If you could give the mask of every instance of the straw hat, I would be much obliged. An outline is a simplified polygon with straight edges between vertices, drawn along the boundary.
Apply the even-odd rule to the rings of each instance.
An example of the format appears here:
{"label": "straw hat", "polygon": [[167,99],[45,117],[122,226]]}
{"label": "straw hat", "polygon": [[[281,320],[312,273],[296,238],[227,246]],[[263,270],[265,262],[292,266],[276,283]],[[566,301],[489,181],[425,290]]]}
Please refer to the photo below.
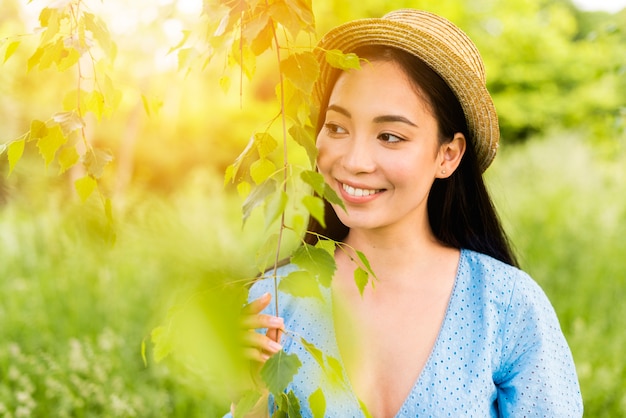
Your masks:
{"label": "straw hat", "polygon": [[443,78],[455,94],[463,109],[474,144],[480,170],[484,172],[495,157],[499,139],[499,129],[496,111],[492,100],[486,88],[486,81],[483,63],[477,48],[465,33],[446,19],[428,12],[410,9],[402,9],[389,13],[381,18],[359,19],[334,28],[323,37],[316,48],[316,54],[321,66],[321,74],[314,88],[314,97],[319,103],[328,84],[332,69],[324,57],[325,51],[337,49],[345,53],[351,52],[359,47],[369,45],[381,45],[395,47],[415,55],[427,64]]}

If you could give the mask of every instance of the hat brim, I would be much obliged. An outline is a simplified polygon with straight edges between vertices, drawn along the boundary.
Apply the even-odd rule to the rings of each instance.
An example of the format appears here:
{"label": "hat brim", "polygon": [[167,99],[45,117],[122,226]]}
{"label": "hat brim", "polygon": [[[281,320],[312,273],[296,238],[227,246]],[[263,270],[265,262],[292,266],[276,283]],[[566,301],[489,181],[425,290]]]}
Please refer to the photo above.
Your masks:
{"label": "hat brim", "polygon": [[356,20],[334,28],[323,37],[315,51],[320,67],[320,76],[314,88],[315,99],[320,103],[330,80],[333,69],[326,61],[325,52],[331,50],[339,50],[345,53],[351,52],[360,47],[370,45],[380,45],[398,48],[418,57],[439,74],[455,94],[463,109],[474,146],[480,171],[484,172],[494,159],[497,150],[499,138],[499,128],[497,114],[493,102],[484,82],[450,46],[431,34],[407,23],[383,18]]}

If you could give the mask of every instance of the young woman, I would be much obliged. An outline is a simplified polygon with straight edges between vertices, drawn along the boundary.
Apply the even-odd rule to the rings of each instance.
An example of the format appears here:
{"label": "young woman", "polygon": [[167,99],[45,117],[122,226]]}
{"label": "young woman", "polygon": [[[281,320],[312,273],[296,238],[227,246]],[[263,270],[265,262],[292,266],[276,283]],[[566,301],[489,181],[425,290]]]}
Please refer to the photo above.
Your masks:
{"label": "young woman", "polygon": [[[441,17],[423,11],[399,10],[378,19],[356,20],[329,31],[317,47],[323,72],[314,92],[320,107],[317,142],[319,171],[342,200],[345,208],[327,204],[327,229],[312,221],[307,239],[312,244],[321,235],[346,243],[335,255],[337,269],[324,299],[296,298],[280,293],[280,316],[271,315],[272,279],[260,280],[252,286],[244,326],[258,332],[249,332],[248,352],[259,364],[280,350],[297,353],[303,365],[287,390],[293,390],[300,400],[303,416],[313,416],[307,400],[320,386],[324,391],[327,417],[363,416],[366,409],[373,417],[460,416],[522,416],[581,417],[582,403],[574,363],[552,306],[541,289],[527,274],[519,270],[481,176],[495,156],[499,138],[496,112],[485,86],[483,63],[474,45],[460,29]],[[347,386],[333,385],[311,354],[294,338],[276,338],[280,329],[301,336],[327,354],[340,360]],[[335,49],[356,53],[364,62],[359,70],[340,71],[330,67],[323,58],[324,51]],[[355,250],[365,253],[376,276],[375,285],[366,287],[362,295],[354,282]],[[276,273],[281,278],[298,267],[287,264]],[[273,408],[269,399],[269,409],[263,404],[261,417]]]}

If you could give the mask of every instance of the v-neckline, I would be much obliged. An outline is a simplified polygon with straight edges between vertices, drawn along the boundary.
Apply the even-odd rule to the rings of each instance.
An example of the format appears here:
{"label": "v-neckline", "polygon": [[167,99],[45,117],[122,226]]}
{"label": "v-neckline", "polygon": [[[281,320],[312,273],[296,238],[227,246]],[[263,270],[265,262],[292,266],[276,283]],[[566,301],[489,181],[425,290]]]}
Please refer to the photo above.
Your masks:
{"label": "v-neckline", "polygon": [[[415,381],[408,392],[406,397],[393,417],[397,417],[405,407],[415,389],[419,387],[424,371],[431,366],[432,359],[436,350],[439,345],[450,316],[450,309],[454,301],[459,281],[459,277],[462,270],[462,266],[466,261],[465,249],[460,249],[460,252],[454,281],[443,318],[435,340],[430,350],[428,357]],[[332,288],[329,288],[330,306],[330,329],[332,334],[330,340],[332,347],[341,366],[343,376],[342,377],[346,384],[350,395],[359,406],[361,408],[362,403],[356,393],[347,372],[341,351],[338,343],[334,317],[334,305]]]}

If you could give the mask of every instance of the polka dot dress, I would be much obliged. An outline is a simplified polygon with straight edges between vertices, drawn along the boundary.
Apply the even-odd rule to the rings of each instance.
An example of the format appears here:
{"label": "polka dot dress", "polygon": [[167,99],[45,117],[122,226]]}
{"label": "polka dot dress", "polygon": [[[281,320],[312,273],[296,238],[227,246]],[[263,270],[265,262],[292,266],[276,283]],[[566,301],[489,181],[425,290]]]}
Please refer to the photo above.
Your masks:
{"label": "polka dot dress", "polygon": [[[551,304],[539,286],[524,272],[479,253],[462,250],[456,280],[442,327],[425,367],[396,416],[401,417],[581,417],[583,409],[579,385],[572,357]],[[343,380],[331,377],[341,361],[334,332],[330,291],[325,288],[324,301],[317,298],[296,298],[281,292],[279,298],[286,329],[292,333],[282,341],[286,352],[297,354],[303,364],[287,390],[293,390],[300,400],[303,416],[313,416],[308,403],[309,396],[320,387],[324,391],[327,417],[363,417],[358,400],[352,391],[344,372],[340,370]],[[273,280],[264,279],[254,284],[250,292],[250,301],[266,292],[273,293]],[[323,364],[305,347],[308,342],[324,352]],[[279,276],[285,276],[298,267],[289,264],[278,271]]]}

